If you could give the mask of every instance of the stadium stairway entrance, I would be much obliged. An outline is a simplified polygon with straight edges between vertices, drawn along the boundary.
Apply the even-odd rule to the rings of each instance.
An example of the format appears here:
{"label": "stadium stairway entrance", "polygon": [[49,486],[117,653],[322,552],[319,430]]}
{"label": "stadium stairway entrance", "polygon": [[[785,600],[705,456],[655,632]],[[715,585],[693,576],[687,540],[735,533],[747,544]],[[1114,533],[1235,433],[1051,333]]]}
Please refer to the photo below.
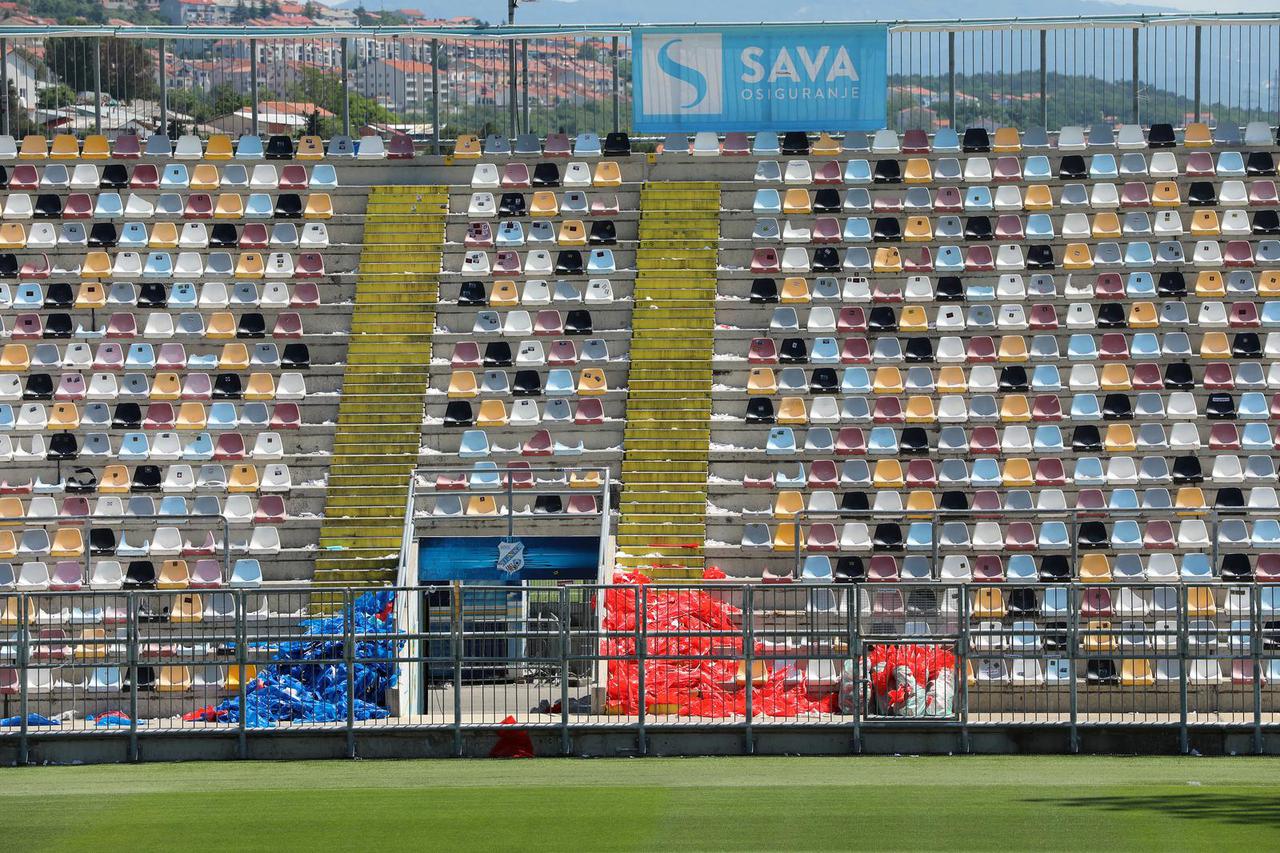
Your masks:
{"label": "stadium stairway entrance", "polygon": [[713,343],[720,191],[718,182],[649,183],[642,190],[630,367],[616,564],[640,568],[658,578],[675,579],[700,576],[703,564],[711,407]]}
{"label": "stadium stairway entrance", "polygon": [[418,459],[424,396],[427,384],[448,202],[447,188],[440,186],[378,186],[370,191],[349,344],[314,581],[320,585],[371,585],[393,582],[403,533],[404,510],[410,475]]}

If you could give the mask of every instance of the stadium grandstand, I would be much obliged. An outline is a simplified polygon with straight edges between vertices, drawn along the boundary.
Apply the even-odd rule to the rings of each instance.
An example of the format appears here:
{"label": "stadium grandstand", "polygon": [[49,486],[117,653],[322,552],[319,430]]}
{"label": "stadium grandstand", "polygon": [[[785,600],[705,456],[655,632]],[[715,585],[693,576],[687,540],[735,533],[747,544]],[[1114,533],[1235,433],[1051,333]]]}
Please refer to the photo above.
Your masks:
{"label": "stadium grandstand", "polygon": [[[320,754],[486,754],[502,728],[517,725],[548,752],[664,748],[670,751],[852,751],[874,741],[921,749],[1073,751],[1120,736],[1153,751],[1264,751],[1280,710],[1280,433],[1280,142],[1273,103],[1216,85],[1225,32],[1280,29],[1280,22],[1226,18],[1108,20],[1123,61],[1106,63],[1097,48],[1055,59],[1062,22],[993,22],[986,29],[861,24],[759,34],[759,27],[481,31],[458,25],[392,37],[358,32],[221,31],[203,47],[178,28],[56,32],[161,74],[147,100],[103,93],[68,110],[9,97],[0,115],[0,757],[117,760],[157,753],[246,755],[274,733],[311,734]],[[248,50],[247,92],[215,122],[170,113],[170,70]],[[272,78],[319,38],[342,74],[338,101]],[[980,68],[963,40],[1036,47]],[[1194,66],[1172,68],[1151,45],[1192,43]],[[1089,121],[1049,124],[1074,96],[1091,100]],[[556,77],[553,109],[528,82],[532,68]],[[924,38],[930,58],[905,59]]]}

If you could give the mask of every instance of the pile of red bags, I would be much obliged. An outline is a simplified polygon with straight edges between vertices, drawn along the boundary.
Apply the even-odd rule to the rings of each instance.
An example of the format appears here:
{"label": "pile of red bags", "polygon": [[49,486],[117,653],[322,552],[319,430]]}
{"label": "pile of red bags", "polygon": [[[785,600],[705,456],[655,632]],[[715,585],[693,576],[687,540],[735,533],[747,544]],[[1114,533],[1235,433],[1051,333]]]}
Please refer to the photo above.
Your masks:
{"label": "pile of red bags", "polygon": [[[647,592],[643,622],[647,635],[647,653],[644,673],[646,706],[649,713],[719,718],[746,715],[746,689],[736,683],[744,655],[741,631],[734,617],[739,610],[699,589],[666,589]],[[635,633],[638,623],[639,586],[652,583],[643,573],[618,572],[613,579],[615,585],[634,585],[638,589],[611,589],[605,592],[604,630],[611,635],[602,641],[602,654],[609,657],[607,703],[613,712],[632,715],[640,713],[639,678]],[[810,700],[803,684],[786,684],[787,676],[780,670],[757,676],[753,691],[752,714],[784,716],[835,711],[835,695]],[[725,632],[719,636],[697,636],[713,632]]]}

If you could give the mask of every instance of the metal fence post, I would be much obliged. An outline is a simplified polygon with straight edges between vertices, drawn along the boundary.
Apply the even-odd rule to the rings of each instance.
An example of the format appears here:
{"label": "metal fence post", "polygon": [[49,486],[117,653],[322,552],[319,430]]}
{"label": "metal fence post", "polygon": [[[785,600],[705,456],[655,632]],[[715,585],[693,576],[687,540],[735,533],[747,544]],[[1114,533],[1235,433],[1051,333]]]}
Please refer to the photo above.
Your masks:
{"label": "metal fence post", "polygon": [[160,123],[159,133],[168,137],[168,96],[167,73],[167,61],[166,57],[167,43],[165,39],[160,39],[158,44],[159,54]]}
{"label": "metal fence post", "polygon": [[238,670],[237,689],[237,696],[239,712],[237,725],[238,755],[239,759],[248,759],[247,742],[247,686],[248,658],[247,627],[243,604],[244,596],[242,592],[237,592],[235,598],[236,666]]}
{"label": "metal fence post", "polygon": [[1067,650],[1069,669],[1069,749],[1072,754],[1078,754],[1080,750],[1078,726],[1078,681],[1077,670],[1079,643],[1079,604],[1076,587],[1070,584],[1067,588],[1068,625]]}
{"label": "metal fence post", "polygon": [[21,720],[17,764],[22,765],[29,763],[29,751],[28,732],[30,661],[29,636],[30,632],[29,625],[28,608],[30,603],[29,596],[23,594],[18,597],[18,613],[19,619],[17,659],[17,672],[19,680],[19,709]]}
{"label": "metal fence post", "polygon": [[529,93],[528,43],[528,39],[521,39],[521,78],[522,128],[525,133],[531,133],[530,118]]}
{"label": "metal fence post", "polygon": [[259,41],[255,38],[250,38],[251,101],[251,131],[253,135],[259,135],[259,109],[258,86],[258,54],[257,45]]}
{"label": "metal fence post", "polygon": [[647,593],[648,585],[640,585],[633,588],[639,597],[635,633],[635,654],[637,665],[638,711],[637,734],[637,750],[639,755],[643,756],[647,754],[646,716],[647,708],[646,686],[647,634]]}
{"label": "metal fence post", "polygon": [[1039,81],[1041,126],[1047,129],[1048,125],[1047,86],[1047,30],[1041,29],[1039,33]]}
{"label": "metal fence post", "polygon": [[1187,587],[1183,585],[1176,587],[1178,606],[1178,620],[1179,690],[1179,727],[1180,753],[1186,755],[1189,751],[1189,739],[1187,723],[1188,717],[1188,689],[1187,684],[1188,638],[1187,633],[1189,628]]}
{"label": "metal fence post", "polygon": [[1202,115],[1201,84],[1202,54],[1202,33],[1201,26],[1197,25],[1194,29],[1193,90],[1194,114],[1194,120],[1200,123]]}
{"label": "metal fence post", "polygon": [[1132,45],[1132,74],[1131,93],[1132,103],[1131,108],[1132,120],[1135,124],[1139,122],[1139,100],[1140,50],[1140,29],[1136,26],[1132,31],[1131,41]]}
{"label": "metal fence post", "polygon": [[569,699],[570,653],[571,634],[570,629],[569,588],[562,585],[559,589],[559,613],[558,620],[561,676],[560,683],[561,721],[561,754],[568,756],[571,752],[571,741],[569,729]]}
{"label": "metal fence post", "polygon": [[[94,119],[95,133],[100,134],[102,130],[101,102],[102,98],[101,73],[101,48],[102,40],[100,36],[94,39],[94,65],[93,72],[95,99],[94,106]],[[7,63],[7,56],[4,61]]]}
{"label": "metal fence post", "polygon": [[432,121],[433,155],[440,155],[440,137],[441,131],[439,107],[439,79],[438,70],[439,48],[438,39],[432,38],[431,43],[431,74],[432,88],[431,111]]}
{"label": "metal fence post", "polygon": [[954,130],[956,123],[956,94],[955,79],[956,73],[955,50],[955,30],[947,32],[948,40],[948,110],[950,125]]}
{"label": "metal fence post", "polygon": [[462,721],[462,701],[461,697],[462,681],[463,647],[462,588],[460,580],[453,580],[450,589],[450,618],[453,658],[454,720],[454,753],[456,757],[463,757]]}
{"label": "metal fence post", "polygon": [[0,87],[3,91],[3,95],[0,99],[0,110],[2,110],[2,132],[7,135],[11,133],[10,122],[10,103],[7,59],[8,55],[8,38],[0,38]]}
{"label": "metal fence post", "polygon": [[347,757],[352,759],[356,758],[354,696],[355,680],[354,675],[356,655],[355,628],[353,613],[352,590],[346,587],[343,591],[342,623],[344,638],[344,661],[346,672],[346,715]]}
{"label": "metal fence post", "polygon": [[861,592],[860,585],[856,583],[847,586],[845,590],[850,652],[853,669],[853,675],[855,692],[853,706],[853,754],[862,754],[862,737],[861,726],[864,709],[863,702],[866,695],[866,689],[862,647],[860,614]]}
{"label": "metal fence post", "polygon": [[753,585],[745,585],[743,590],[742,634],[745,671],[745,708],[744,741],[746,755],[754,754],[753,707],[753,691],[754,637],[753,618],[754,606]]}
{"label": "metal fence post", "polygon": [[342,121],[343,135],[350,136],[351,131],[349,76],[349,40],[346,36],[340,40],[341,83],[343,92],[342,111]]}
{"label": "metal fence post", "polygon": [[509,75],[508,100],[508,115],[510,134],[513,139],[518,135],[517,112],[517,69],[516,48],[514,38],[508,38]]}
{"label": "metal fence post", "polygon": [[620,131],[620,90],[619,67],[619,40],[618,36],[613,36],[611,46],[612,82],[612,128],[614,132]]}
{"label": "metal fence post", "polygon": [[1253,586],[1250,590],[1250,644],[1252,673],[1254,730],[1253,735],[1253,750],[1255,754],[1261,755],[1263,751],[1262,707],[1262,664],[1261,587]]}
{"label": "metal fence post", "polygon": [[128,762],[136,762],[140,759],[139,750],[137,720],[138,714],[139,642],[137,607],[138,593],[130,592],[126,599],[126,635],[128,670],[130,674],[129,697],[129,739]]}

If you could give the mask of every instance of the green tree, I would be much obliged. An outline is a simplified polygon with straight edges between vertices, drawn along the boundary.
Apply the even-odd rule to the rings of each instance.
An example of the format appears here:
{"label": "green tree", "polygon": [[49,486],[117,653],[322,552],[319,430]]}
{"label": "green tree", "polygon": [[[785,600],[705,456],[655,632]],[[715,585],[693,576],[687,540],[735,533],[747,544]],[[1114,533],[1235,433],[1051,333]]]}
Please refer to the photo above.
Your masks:
{"label": "green tree", "polygon": [[60,83],[48,87],[39,93],[38,106],[43,109],[57,108],[74,104],[76,100],[76,92],[65,84]]}
{"label": "green tree", "polygon": [[[99,76],[103,92],[115,98],[124,100],[153,97],[157,89],[155,69],[152,55],[145,45],[137,40],[105,37],[101,39]],[[68,86],[76,92],[93,91],[95,83],[94,70],[95,38],[87,37],[51,38],[45,39],[46,64]]]}

